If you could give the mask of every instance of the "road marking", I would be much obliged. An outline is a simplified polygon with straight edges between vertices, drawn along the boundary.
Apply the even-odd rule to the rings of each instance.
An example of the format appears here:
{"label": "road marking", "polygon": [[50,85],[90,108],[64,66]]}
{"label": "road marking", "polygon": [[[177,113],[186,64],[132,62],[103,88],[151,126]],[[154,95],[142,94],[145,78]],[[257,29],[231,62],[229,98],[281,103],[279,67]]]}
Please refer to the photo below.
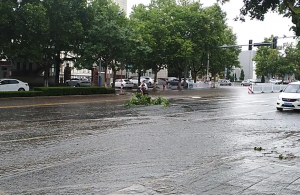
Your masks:
{"label": "road marking", "polygon": [[11,106],[0,106],[0,109],[18,108],[35,107],[52,106],[61,105],[65,105],[82,104],[96,103],[105,102],[114,102],[127,100],[129,99],[118,99],[114,100],[103,100],[91,101],[87,101],[73,102],[57,103],[40,104],[21,105]]}

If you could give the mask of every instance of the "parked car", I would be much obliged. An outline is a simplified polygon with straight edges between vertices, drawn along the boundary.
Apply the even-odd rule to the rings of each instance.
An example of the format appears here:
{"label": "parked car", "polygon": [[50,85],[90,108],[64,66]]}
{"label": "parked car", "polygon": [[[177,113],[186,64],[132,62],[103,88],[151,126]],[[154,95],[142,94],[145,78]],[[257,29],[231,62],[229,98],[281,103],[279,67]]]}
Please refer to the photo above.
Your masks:
{"label": "parked car", "polygon": [[169,77],[166,79],[167,85],[168,83],[169,82],[175,79],[179,79],[176,77]]}
{"label": "parked car", "polygon": [[269,82],[273,84],[281,84],[282,82],[282,80],[272,79],[270,79]]}
{"label": "parked car", "polygon": [[219,79],[218,82],[220,85],[221,86],[231,86],[231,82],[229,80],[223,79]]}
{"label": "parked car", "polygon": [[244,86],[248,86],[252,85],[253,81],[249,79],[247,80],[245,80],[241,82],[241,85]]}
{"label": "parked car", "polygon": [[[138,85],[138,77],[133,77],[129,79],[132,83],[133,82],[134,85]],[[140,77],[140,82],[141,84],[144,79],[146,83],[147,83],[145,79],[142,77]]]}
{"label": "parked car", "polygon": [[[115,87],[121,88],[122,85],[124,89],[125,88],[133,88],[134,85],[135,84],[128,79],[122,79],[122,82],[121,79],[116,79],[115,83]],[[114,83],[111,83],[111,87],[112,85]]]}
{"label": "parked car", "polygon": [[[173,86],[178,86],[179,81],[180,80],[176,78],[176,79],[169,80],[167,83],[167,84],[169,88]],[[181,81],[181,86],[185,85],[183,84],[185,83]]]}
{"label": "parked car", "polygon": [[86,79],[73,78],[69,80],[65,80],[67,81],[65,82],[67,86],[83,87],[87,87],[91,86],[91,82],[87,79]]}
{"label": "parked car", "polygon": [[146,83],[148,87],[153,87],[154,83],[154,79],[153,79],[150,77],[143,77],[145,76],[141,77],[144,81],[145,79],[145,83]]}
{"label": "parked car", "polygon": [[281,91],[281,93],[278,97],[277,104],[276,106],[277,110],[282,111],[284,107],[285,108],[295,109],[299,110],[300,108],[300,82],[293,82],[289,84],[288,84],[286,88],[285,89]]}
{"label": "parked car", "polygon": [[29,91],[29,87],[28,83],[26,83],[16,79],[0,79],[0,91]]}

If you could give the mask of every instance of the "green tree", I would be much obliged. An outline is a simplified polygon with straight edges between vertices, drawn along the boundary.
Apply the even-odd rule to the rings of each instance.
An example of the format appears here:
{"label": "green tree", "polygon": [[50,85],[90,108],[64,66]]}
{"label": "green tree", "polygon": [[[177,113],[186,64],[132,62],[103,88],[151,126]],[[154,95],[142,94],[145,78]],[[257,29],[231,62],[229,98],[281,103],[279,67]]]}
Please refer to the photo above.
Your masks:
{"label": "green tree", "polygon": [[[279,14],[283,15],[283,17],[291,18],[293,24],[295,25],[290,28],[297,34],[295,35],[299,36],[300,34],[300,23],[299,16],[300,12],[299,5],[299,1],[291,0],[285,0],[281,1],[277,0],[243,0],[244,4],[244,5],[240,10],[240,17],[237,17],[236,20],[241,19],[239,20],[245,21],[245,20],[244,16],[248,15],[253,19],[255,18],[263,21],[265,17],[263,16],[270,11],[274,12],[274,11],[279,13]],[[217,0],[223,3],[231,1],[229,0]]]}
{"label": "green tree", "polygon": [[[91,27],[84,42],[81,47],[80,52],[81,57],[76,64],[77,67],[82,68],[92,69],[93,63],[101,64],[105,71],[109,68],[113,71],[113,88],[116,77],[116,72],[121,69],[121,64],[125,64],[126,58],[126,52],[129,48],[128,47],[128,42],[129,32],[130,32],[128,19],[122,13],[118,5],[110,0],[95,0],[91,5],[92,11],[94,15],[94,19]],[[105,73],[105,86],[108,86],[106,75]]]}
{"label": "green tree", "polygon": [[218,75],[222,75],[226,67],[229,71],[230,70],[235,66],[236,67],[240,67],[238,57],[240,52],[240,48],[225,48],[227,49],[220,48],[217,46],[226,45],[236,45],[237,37],[232,32],[232,30],[227,27],[225,23],[226,14],[222,12],[222,11],[219,6],[215,5],[212,10],[214,15],[215,14],[216,14],[215,18],[221,17],[218,22],[221,26],[214,29],[216,30],[211,33],[212,34],[212,38],[210,42],[211,46],[209,52],[211,53],[209,70],[211,73],[215,81]]}
{"label": "green tree", "polygon": [[240,79],[242,82],[244,80],[245,76],[244,70],[242,68],[241,72],[239,80]]}
{"label": "green tree", "polygon": [[0,10],[4,11],[0,20],[1,31],[5,31],[0,38],[0,42],[3,48],[2,55],[11,60],[33,61],[40,65],[41,68],[44,69],[45,82],[45,86],[48,86],[48,81],[47,79],[50,66],[51,68],[55,63],[56,77],[56,84],[59,80],[60,63],[67,57],[61,53],[71,52],[75,52],[82,42],[85,35],[86,30],[89,26],[89,22],[91,17],[89,9],[85,0],[49,0],[45,1],[35,0],[23,0],[19,7],[16,1],[2,0],[0,6]]}
{"label": "green tree", "polygon": [[[282,80],[284,79],[285,75],[294,74],[296,65],[295,62],[299,63],[294,59],[294,54],[292,47],[292,45],[291,45],[284,49],[285,54],[284,55],[280,53],[278,49],[274,50],[268,46],[259,47],[257,51],[256,55],[253,59],[256,63],[256,74],[262,76],[266,76],[271,75],[271,77],[279,76]],[[265,39],[266,42],[270,41],[274,37],[272,37],[268,39]]]}
{"label": "green tree", "polygon": [[130,16],[133,24],[133,28],[137,34],[139,32],[139,41],[140,47],[136,48],[133,48],[133,50],[137,49],[140,51],[135,53],[139,55],[142,54],[143,60],[135,58],[137,69],[141,69],[146,70],[151,68],[154,73],[154,90],[156,89],[157,73],[162,69],[166,67],[166,59],[167,41],[169,38],[169,33],[167,27],[169,21],[168,18],[169,10],[173,9],[174,6],[176,6],[176,2],[172,0],[165,1],[163,0],[154,0],[147,6],[141,5],[134,7],[132,14]]}

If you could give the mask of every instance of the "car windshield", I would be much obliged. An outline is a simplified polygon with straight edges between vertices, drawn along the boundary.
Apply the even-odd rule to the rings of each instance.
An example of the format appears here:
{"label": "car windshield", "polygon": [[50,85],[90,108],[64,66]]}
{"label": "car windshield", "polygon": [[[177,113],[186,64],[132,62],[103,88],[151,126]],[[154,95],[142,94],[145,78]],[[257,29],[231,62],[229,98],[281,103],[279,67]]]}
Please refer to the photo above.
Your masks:
{"label": "car windshield", "polygon": [[287,86],[284,91],[286,93],[300,93],[300,85],[298,84],[291,84]]}

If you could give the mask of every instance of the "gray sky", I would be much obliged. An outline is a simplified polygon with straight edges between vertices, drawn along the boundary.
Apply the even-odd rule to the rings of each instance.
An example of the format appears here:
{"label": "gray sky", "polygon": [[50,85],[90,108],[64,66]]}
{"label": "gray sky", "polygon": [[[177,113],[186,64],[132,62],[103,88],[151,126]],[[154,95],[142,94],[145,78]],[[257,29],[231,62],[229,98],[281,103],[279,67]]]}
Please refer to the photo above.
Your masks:
{"label": "gray sky", "polygon": [[[233,33],[237,34],[238,40],[238,44],[248,44],[250,38],[254,43],[263,42],[265,37],[270,37],[272,34],[279,37],[283,37],[283,35],[289,36],[293,36],[295,34],[289,30],[292,25],[291,19],[287,18],[282,18],[284,17],[275,13],[268,13],[265,17],[265,21],[251,20],[248,18],[246,18],[246,22],[243,23],[239,21],[232,21],[239,14],[239,10],[243,5],[242,0],[231,0],[230,3],[227,3],[221,7],[227,14],[227,25],[233,27]],[[149,4],[151,0],[128,0],[128,13],[130,13],[133,5],[142,3],[145,4]],[[210,6],[217,1],[213,0],[199,0],[205,6]],[[286,42],[294,42],[293,39],[282,39],[278,41],[278,46]],[[247,47],[243,47],[242,50],[247,50]]]}

